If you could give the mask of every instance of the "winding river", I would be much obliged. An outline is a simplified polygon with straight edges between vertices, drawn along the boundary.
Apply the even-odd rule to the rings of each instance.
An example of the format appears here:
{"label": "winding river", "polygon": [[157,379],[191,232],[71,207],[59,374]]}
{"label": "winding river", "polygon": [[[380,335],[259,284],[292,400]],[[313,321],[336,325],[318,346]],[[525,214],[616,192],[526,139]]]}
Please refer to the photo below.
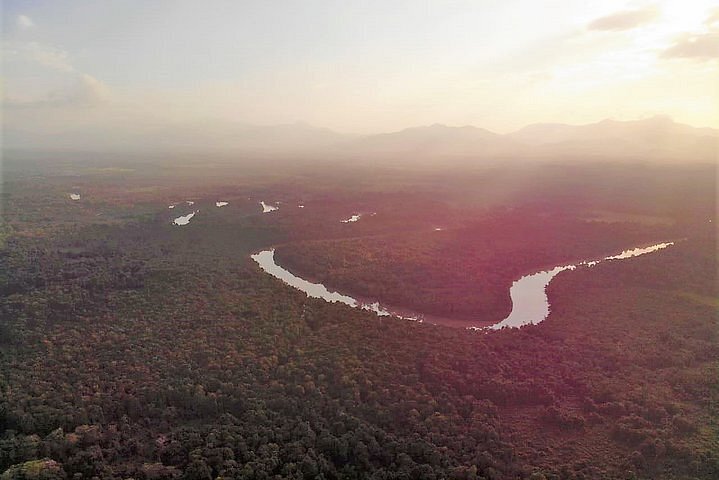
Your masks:
{"label": "winding river", "polygon": [[[510,288],[510,295],[512,303],[512,309],[508,317],[487,327],[466,327],[472,329],[488,329],[516,328],[530,324],[536,324],[546,319],[550,311],[550,306],[546,292],[546,287],[554,277],[562,271],[593,267],[601,262],[622,260],[657,251],[671,246],[675,242],[667,242],[626,250],[616,255],[608,256],[598,260],[584,261],[574,264],[560,265],[548,270],[536,272],[522,277],[515,281]],[[329,302],[339,302],[354,308],[360,308],[374,312],[377,316],[391,316],[411,320],[422,321],[426,319],[430,323],[435,323],[432,318],[420,314],[386,308],[377,302],[360,301],[348,295],[330,291],[322,283],[313,283],[293,274],[276,263],[274,257],[274,249],[268,249],[250,256],[263,271],[281,280],[287,284],[305,293],[310,297],[323,299]],[[456,323],[450,320],[437,322],[445,324]]]}

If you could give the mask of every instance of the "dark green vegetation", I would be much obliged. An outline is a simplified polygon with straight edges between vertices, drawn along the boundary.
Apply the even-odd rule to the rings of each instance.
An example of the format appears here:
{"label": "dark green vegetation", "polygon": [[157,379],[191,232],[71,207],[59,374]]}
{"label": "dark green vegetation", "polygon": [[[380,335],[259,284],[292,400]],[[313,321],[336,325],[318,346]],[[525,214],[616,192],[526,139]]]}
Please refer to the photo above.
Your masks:
{"label": "dark green vegetation", "polygon": [[509,288],[514,280],[540,269],[583,259],[598,258],[621,251],[625,248],[671,237],[671,229],[582,221],[566,214],[551,214],[545,209],[527,205],[510,211],[492,212],[463,225],[399,234],[354,238],[347,240],[327,240],[283,245],[275,252],[279,263],[294,272],[319,279],[322,283],[390,304],[445,318],[464,319],[469,326],[500,321],[511,312]]}
{"label": "dark green vegetation", "polygon": [[[464,174],[337,171],[326,173],[299,171],[273,177],[260,171],[210,169],[213,175],[190,179],[191,166],[164,173],[148,170],[118,171],[63,165],[33,172],[30,166],[10,165],[4,178],[2,245],[0,252],[0,430],[0,478],[268,479],[273,478],[324,478],[471,479],[716,478],[719,472],[717,287],[713,168],[636,169],[577,167],[574,172],[491,169]],[[496,271],[499,281],[565,257],[604,255],[637,242],[657,240],[687,238],[664,252],[560,274],[550,286],[553,314],[538,326],[488,334],[375,317],[365,312],[309,299],[259,271],[247,255],[269,245],[292,245],[311,253],[318,243],[330,249],[327,258],[348,258],[392,247],[391,266],[405,265],[408,272],[394,276],[378,262],[366,288],[435,288],[437,283],[417,281],[413,265],[427,277],[456,269],[466,286],[482,276],[461,268],[474,241],[483,249],[471,258],[473,269],[485,268],[492,247],[502,256],[521,251],[508,268]],[[586,224],[594,210],[671,219],[659,224]],[[166,205],[190,199],[201,212],[185,227],[172,227],[170,219],[191,209]],[[446,293],[426,306],[463,305],[469,294],[463,290],[455,300]],[[256,200],[283,201],[279,211],[262,216]],[[354,212],[378,212],[353,226],[338,222]],[[448,268],[425,260],[437,250],[447,256]],[[544,231],[545,224],[573,228],[567,233]],[[516,240],[525,235],[535,241],[535,251]],[[74,190],[83,194],[79,203],[66,198]],[[215,200],[229,200],[228,207],[214,208]],[[449,230],[434,235],[438,221]]]}

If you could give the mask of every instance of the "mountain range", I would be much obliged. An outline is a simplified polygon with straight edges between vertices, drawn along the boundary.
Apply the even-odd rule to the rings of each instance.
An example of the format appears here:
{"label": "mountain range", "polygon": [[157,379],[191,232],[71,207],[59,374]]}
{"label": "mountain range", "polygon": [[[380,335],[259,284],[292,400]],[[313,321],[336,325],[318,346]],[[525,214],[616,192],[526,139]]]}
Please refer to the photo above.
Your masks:
{"label": "mountain range", "polygon": [[719,149],[719,130],[710,128],[696,128],[675,122],[668,117],[653,117],[644,120],[632,121],[603,120],[597,123],[582,125],[572,125],[553,123],[532,124],[512,133],[502,135],[480,128],[470,126],[452,127],[437,124],[425,127],[410,128],[397,132],[364,137],[349,144],[348,151],[357,155],[396,157],[465,157],[483,159],[498,158],[535,158],[539,159],[558,158],[596,158],[649,160],[717,162]]}
{"label": "mountain range", "polygon": [[104,131],[99,127],[95,130],[71,131],[40,137],[30,132],[4,131],[4,148],[22,149],[119,151],[200,152],[222,152],[246,155],[383,159],[399,162],[457,159],[470,162],[497,159],[613,159],[669,161],[717,162],[719,158],[719,130],[711,128],[698,128],[675,122],[670,117],[658,116],[636,121],[604,120],[596,123],[581,125],[550,123],[532,124],[509,134],[497,134],[485,129],[472,126],[453,127],[439,124],[409,128],[396,132],[359,136],[347,135],[301,123],[267,126],[222,122],[195,124],[160,125],[152,129]]}

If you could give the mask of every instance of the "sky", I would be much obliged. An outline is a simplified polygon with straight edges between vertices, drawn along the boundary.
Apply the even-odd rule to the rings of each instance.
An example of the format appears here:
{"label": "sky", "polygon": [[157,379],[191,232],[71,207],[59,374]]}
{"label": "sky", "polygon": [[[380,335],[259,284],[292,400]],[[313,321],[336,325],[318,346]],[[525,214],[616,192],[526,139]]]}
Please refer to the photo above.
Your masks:
{"label": "sky", "polygon": [[608,118],[628,121],[662,114],[695,126],[719,127],[719,9],[716,2],[700,0],[620,1],[547,0],[403,1],[266,0],[262,1],[130,0],[76,1],[3,0],[2,15],[3,129],[32,132],[40,139],[72,129],[105,132],[151,129],[167,125],[230,121],[264,125],[304,122],[346,133],[377,133],[430,124],[475,125],[503,134],[534,122],[589,123]]}

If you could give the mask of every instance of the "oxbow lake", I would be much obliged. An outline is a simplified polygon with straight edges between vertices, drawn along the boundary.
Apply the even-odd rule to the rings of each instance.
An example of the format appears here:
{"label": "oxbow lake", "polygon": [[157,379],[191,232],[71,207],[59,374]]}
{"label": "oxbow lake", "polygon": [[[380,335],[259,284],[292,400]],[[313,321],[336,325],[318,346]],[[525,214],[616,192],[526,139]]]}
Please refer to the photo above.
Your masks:
{"label": "oxbow lake", "polygon": [[172,223],[175,225],[182,226],[189,224],[190,220],[200,211],[198,210],[190,213],[186,215],[175,218]]}
{"label": "oxbow lake", "polygon": [[278,210],[279,208],[278,206],[265,203],[264,201],[259,202],[262,207],[263,211],[262,213],[269,213]]}

